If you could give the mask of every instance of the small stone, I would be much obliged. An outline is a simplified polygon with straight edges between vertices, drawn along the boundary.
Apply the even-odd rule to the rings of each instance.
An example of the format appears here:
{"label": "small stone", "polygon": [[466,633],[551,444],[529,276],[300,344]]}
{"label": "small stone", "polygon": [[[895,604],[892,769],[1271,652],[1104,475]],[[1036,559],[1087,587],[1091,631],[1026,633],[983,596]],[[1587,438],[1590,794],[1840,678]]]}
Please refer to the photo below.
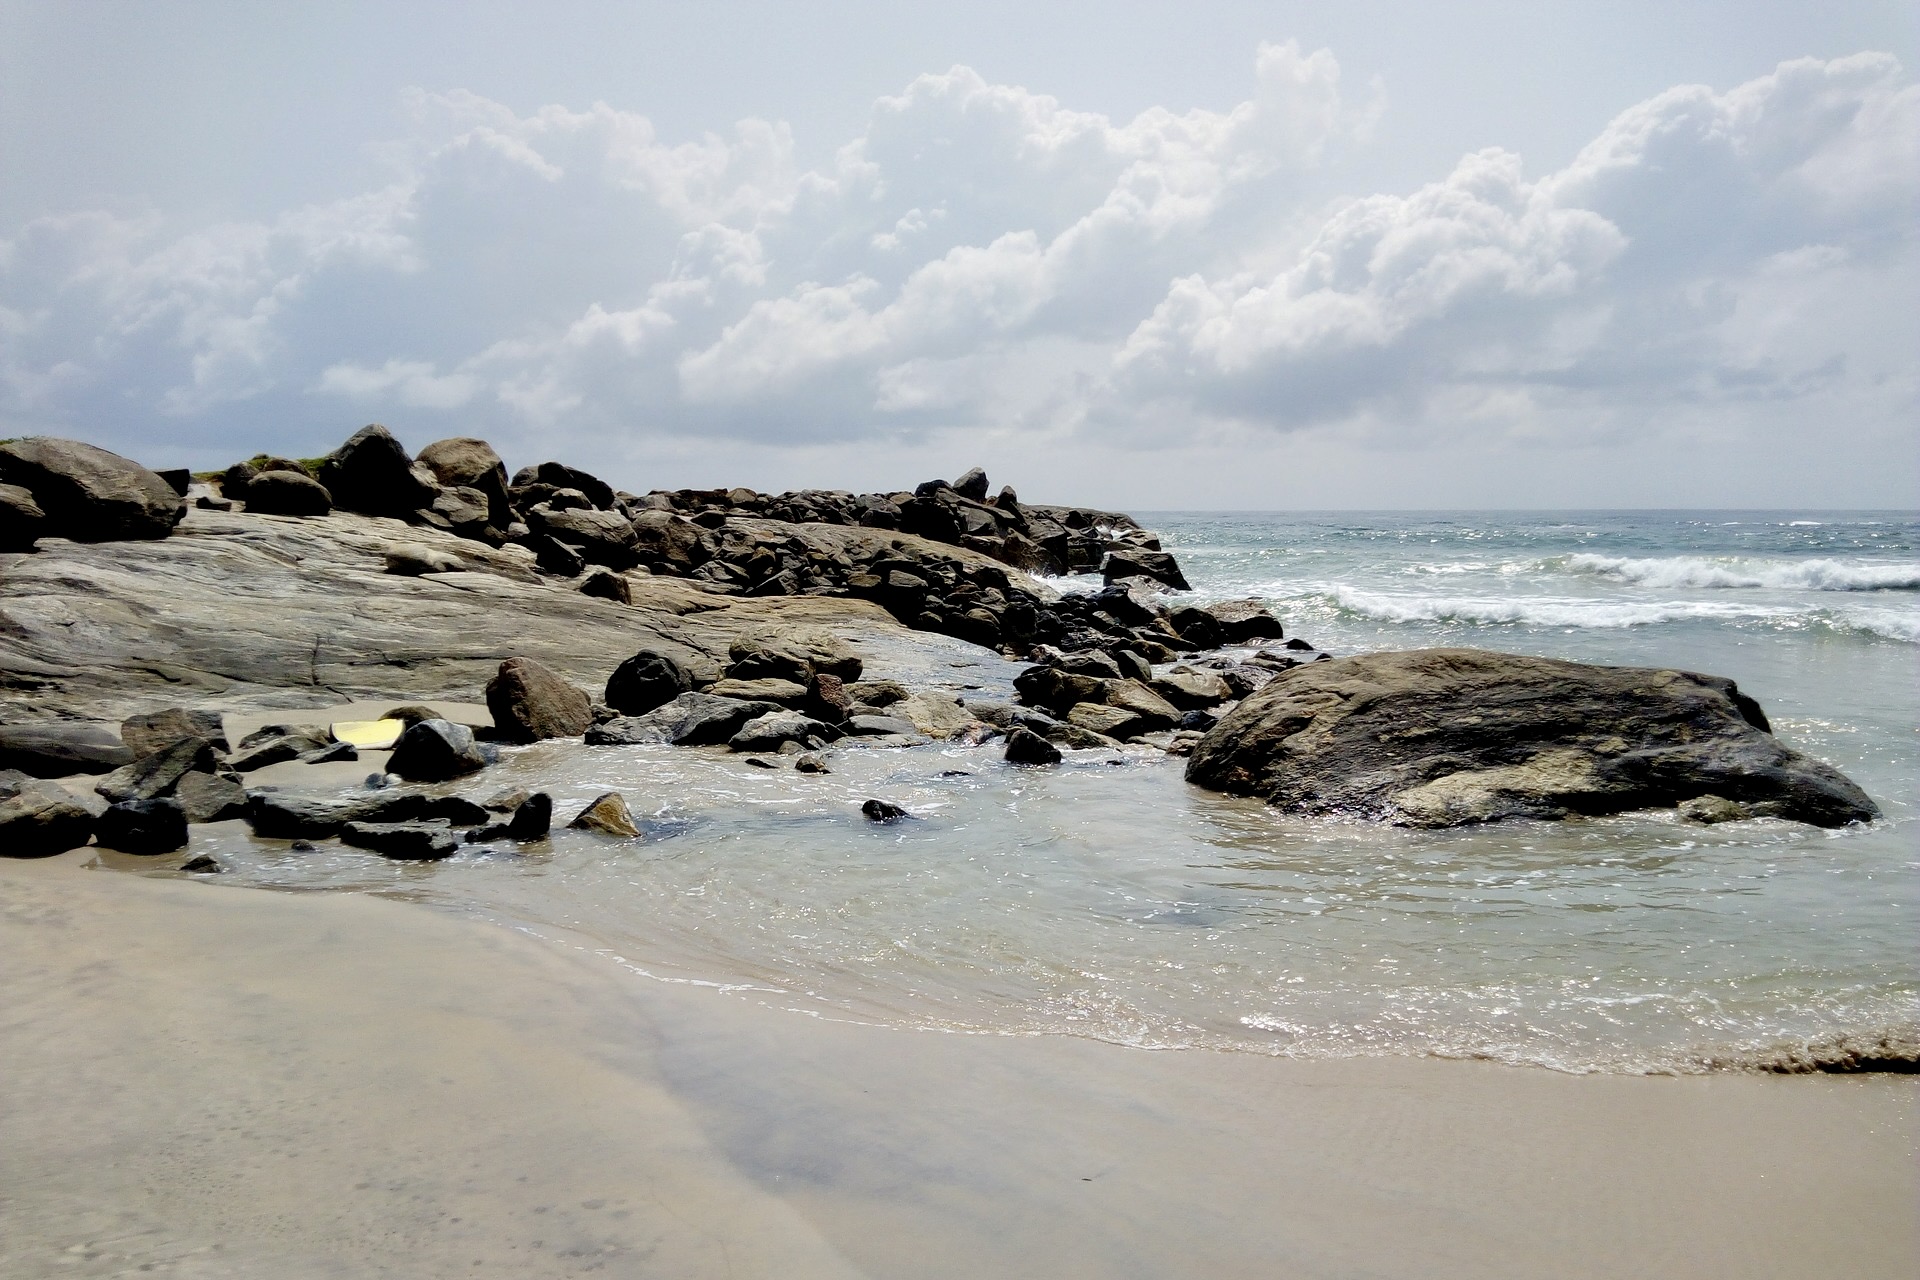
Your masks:
{"label": "small stone", "polygon": [[205,855],[199,855],[182,864],[180,871],[184,873],[202,873],[215,874],[224,872],[225,868],[212,857]]}
{"label": "small stone", "polygon": [[809,753],[800,755],[794,762],[794,770],[801,773],[816,774],[827,774],[833,772],[818,754]]}

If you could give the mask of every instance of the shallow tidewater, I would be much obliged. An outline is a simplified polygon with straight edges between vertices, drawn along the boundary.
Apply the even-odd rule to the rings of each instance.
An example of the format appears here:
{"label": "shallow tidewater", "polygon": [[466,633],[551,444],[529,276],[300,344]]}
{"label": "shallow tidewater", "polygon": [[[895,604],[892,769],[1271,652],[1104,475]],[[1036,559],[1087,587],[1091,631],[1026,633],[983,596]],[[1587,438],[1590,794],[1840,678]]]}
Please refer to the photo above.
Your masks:
{"label": "shallow tidewater", "polygon": [[[603,789],[620,789],[649,820],[649,840],[624,846],[565,831],[530,855],[474,849],[445,864],[409,867],[329,844],[309,855],[248,838],[237,825],[202,830],[194,844],[234,866],[228,882],[395,893],[578,944],[657,977],[715,984],[760,1002],[834,1018],[988,1033],[1069,1033],[1152,1047],[1214,1046],[1311,1056],[1382,1053],[1473,1055],[1580,1070],[1671,1069],[1841,1034],[1870,1035],[1920,1021],[1919,907],[1911,824],[1920,782],[1920,567],[1913,516],[1704,515],[1150,516],[1204,599],[1260,594],[1294,631],[1337,653],[1457,643],[1616,664],[1678,666],[1731,676],[1765,705],[1783,739],[1848,771],[1886,810],[1884,822],[1837,832],[1767,821],[1698,828],[1665,814],[1430,833],[1295,818],[1184,786],[1180,763],[1148,752],[1074,752],[1061,770],[1012,770],[992,747],[837,752],[826,777],[760,769],[724,752],[548,743],[512,750],[486,782],[550,788],[563,818]],[[1014,665],[985,662],[951,671],[956,690],[1004,698]],[[875,827],[857,814],[869,795],[902,803],[917,820]]]}

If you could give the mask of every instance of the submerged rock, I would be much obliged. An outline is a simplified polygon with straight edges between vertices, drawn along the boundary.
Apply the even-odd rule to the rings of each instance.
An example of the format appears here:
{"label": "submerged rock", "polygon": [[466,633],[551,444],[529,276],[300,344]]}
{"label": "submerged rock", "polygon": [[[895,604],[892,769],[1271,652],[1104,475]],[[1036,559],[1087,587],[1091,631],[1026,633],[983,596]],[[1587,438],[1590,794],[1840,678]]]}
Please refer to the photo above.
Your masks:
{"label": "submerged rock", "polygon": [[1877,817],[1877,805],[1843,774],[1774,740],[1759,706],[1725,678],[1671,670],[1599,666],[1465,649],[1428,649],[1318,661],[1285,671],[1223,718],[1197,745],[1185,773],[1189,783],[1257,796],[1293,813],[1358,815],[1418,827],[1444,827],[1516,817],[1550,818],[1664,807],[1711,795],[1742,806],[1750,813],[1833,827]]}
{"label": "submerged rock", "polygon": [[912,817],[909,813],[900,806],[877,799],[869,799],[862,804],[861,811],[868,820],[878,823],[886,824]]}
{"label": "submerged rock", "polygon": [[417,792],[391,790],[347,796],[260,790],[247,793],[247,820],[257,837],[289,839],[321,839],[336,835],[347,822],[394,823],[439,819],[462,826],[484,823],[488,815],[484,807],[459,797],[436,797]]}
{"label": "submerged rock", "polygon": [[623,838],[637,837],[641,834],[636,822],[622,795],[617,792],[608,792],[598,797],[568,824],[569,828],[590,831],[605,835]]}
{"label": "submerged rock", "polygon": [[1005,758],[1008,763],[1020,765],[1047,765],[1058,764],[1062,759],[1060,751],[1052,744],[1030,729],[1016,726],[1008,731]]}
{"label": "submerged rock", "polygon": [[459,841],[456,835],[444,825],[428,822],[375,823],[365,822],[347,822],[338,834],[343,843],[371,850],[393,860],[422,861],[443,860],[458,851]]}

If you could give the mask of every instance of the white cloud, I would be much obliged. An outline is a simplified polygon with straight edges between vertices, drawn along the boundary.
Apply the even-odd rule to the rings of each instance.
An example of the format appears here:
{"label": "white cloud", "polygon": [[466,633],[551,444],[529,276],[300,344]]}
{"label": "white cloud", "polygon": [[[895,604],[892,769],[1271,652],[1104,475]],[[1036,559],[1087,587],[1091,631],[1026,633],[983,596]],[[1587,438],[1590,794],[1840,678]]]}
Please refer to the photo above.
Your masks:
{"label": "white cloud", "polygon": [[1731,90],[1678,87],[1625,110],[1561,169],[1531,177],[1521,157],[1495,147],[1465,156],[1428,186],[1321,205],[1306,182],[1385,121],[1377,89],[1354,95],[1330,52],[1263,44],[1242,100],[1223,110],[1153,108],[1120,120],[955,66],[876,101],[865,131],[808,171],[786,125],[758,120],[675,142],[645,117],[601,103],[518,112],[465,91],[408,94],[410,133],[382,150],[392,177],[378,188],[259,221],[177,228],[160,212],[138,217],[86,211],[37,220],[0,239],[0,427],[79,430],[147,414],[251,452],[264,419],[293,421],[317,444],[363,413],[575,454],[700,449],[722,439],[817,450],[962,432],[1000,447],[1123,451],[1152,443],[1272,439],[1270,432],[1341,432],[1374,448],[1457,435],[1537,446],[1666,429],[1731,432],[1756,403],[1818,402],[1884,423],[1912,420],[1916,379],[1909,303],[1920,156],[1920,91],[1885,54],[1792,63]]}

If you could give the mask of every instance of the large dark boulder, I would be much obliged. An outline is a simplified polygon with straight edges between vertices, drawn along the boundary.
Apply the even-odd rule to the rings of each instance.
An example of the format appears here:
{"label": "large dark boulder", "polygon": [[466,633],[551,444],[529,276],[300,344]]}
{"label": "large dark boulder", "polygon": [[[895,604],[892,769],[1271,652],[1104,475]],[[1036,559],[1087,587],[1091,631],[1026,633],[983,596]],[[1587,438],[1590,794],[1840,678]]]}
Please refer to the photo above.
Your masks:
{"label": "large dark boulder", "polygon": [[613,509],[615,502],[615,492],[608,483],[591,474],[555,461],[546,461],[532,468],[529,481],[523,482],[520,477],[528,475],[525,471],[515,478],[516,487],[526,482],[545,484],[557,490],[572,489],[584,494],[594,507],[603,510]]}
{"label": "large dark boulder", "polygon": [[1173,556],[1169,553],[1135,548],[1124,548],[1109,552],[1099,567],[1106,583],[1129,577],[1148,577],[1183,592],[1191,589]]}
{"label": "large dark boulder", "polygon": [[[370,515],[409,518],[416,510],[432,505],[435,487],[423,480],[403,447],[384,426],[372,424],[361,429],[319,464],[317,479],[330,494],[334,507]],[[250,507],[253,502],[253,490],[262,477],[256,476],[247,493]]]}
{"label": "large dark boulder", "polygon": [[55,783],[39,780],[13,770],[0,771],[0,856],[16,858],[48,857],[86,845],[92,837],[96,822],[94,814],[76,798]]}
{"label": "large dark boulder", "polygon": [[1218,625],[1223,642],[1229,644],[1240,644],[1263,639],[1285,639],[1282,623],[1257,599],[1248,599],[1220,602],[1205,607]]}
{"label": "large dark boulder", "polygon": [[126,853],[147,856],[169,853],[186,846],[189,838],[187,818],[180,803],[171,798],[127,800],[110,806],[97,821],[95,835],[100,846]]}
{"label": "large dark boulder", "polygon": [[27,552],[34,549],[35,541],[47,531],[47,515],[34,499],[32,493],[20,485],[0,484],[0,552]]}
{"label": "large dark boulder", "polygon": [[17,769],[35,777],[54,778],[80,773],[106,774],[133,762],[136,754],[126,746],[112,726],[99,722],[73,722],[0,725],[0,769]]}
{"label": "large dark boulder", "polygon": [[40,536],[59,536],[82,542],[97,542],[165,538],[185,515],[186,503],[160,475],[126,458],[83,442],[46,437],[32,437],[0,444],[0,483],[25,488],[46,517]]}
{"label": "large dark boulder", "polygon": [[522,656],[504,661],[484,692],[498,734],[509,741],[528,743],[546,739],[580,737],[593,722],[590,696],[544,665]]}
{"label": "large dark boulder", "polygon": [[442,719],[421,721],[407,728],[396,742],[388,761],[387,771],[411,781],[428,782],[446,781],[478,770],[491,763],[490,755],[476,741],[471,728]]}
{"label": "large dark boulder", "polygon": [[1411,826],[1444,827],[1516,817],[1552,818],[1671,806],[1714,795],[1743,804],[1750,813],[1831,826],[1873,819],[1880,810],[1857,786],[1836,770],[1777,742],[1758,706],[1725,678],[1671,670],[1599,666],[1465,649],[1428,649],[1318,661],[1283,672],[1222,719],[1197,746],[1186,770],[1187,781],[1218,790],[1259,796],[1292,813],[1365,816]]}
{"label": "large dark boulder", "polygon": [[333,497],[326,487],[306,474],[284,470],[260,471],[245,486],[246,509],[251,513],[304,517],[326,516],[332,511]]}
{"label": "large dark boulder", "polygon": [[1008,730],[1005,758],[1008,763],[1019,765],[1048,765],[1061,763],[1062,755],[1055,746],[1028,728],[1016,726]]}
{"label": "large dark boulder", "polygon": [[639,716],[654,710],[693,688],[692,675],[678,660],[667,654],[643,649],[621,662],[609,679],[604,692],[604,703],[624,716]]}
{"label": "large dark boulder", "polygon": [[485,495],[488,504],[489,518],[495,527],[504,530],[512,520],[508,494],[508,474],[500,457],[486,441],[474,438],[450,438],[433,442],[422,449],[416,460],[433,474],[442,486],[448,488],[471,488]]}
{"label": "large dark boulder", "polygon": [[957,494],[974,502],[985,503],[989,485],[988,477],[982,468],[974,467],[962,474],[952,487]]}

